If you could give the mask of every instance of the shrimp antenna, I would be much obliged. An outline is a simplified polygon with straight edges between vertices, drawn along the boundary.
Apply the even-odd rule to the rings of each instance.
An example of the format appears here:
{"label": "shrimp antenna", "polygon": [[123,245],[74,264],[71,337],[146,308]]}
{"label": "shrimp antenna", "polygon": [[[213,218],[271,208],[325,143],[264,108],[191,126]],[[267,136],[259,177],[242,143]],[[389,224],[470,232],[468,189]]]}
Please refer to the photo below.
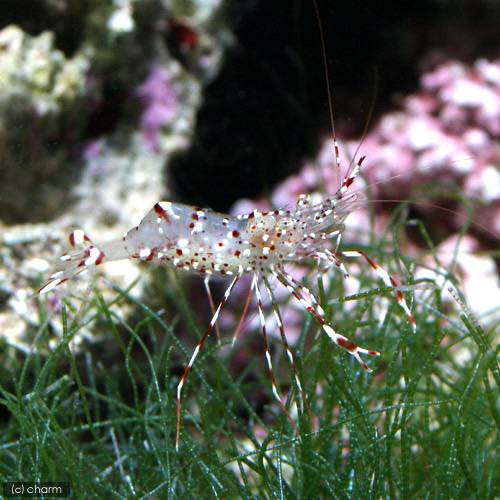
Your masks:
{"label": "shrimp antenna", "polygon": [[336,174],[338,177],[338,182],[340,182],[340,163],[339,150],[337,142],[334,119],[333,116],[333,101],[330,86],[330,79],[328,69],[326,47],[323,27],[319,10],[317,3],[317,0],[313,0],[313,3],[319,31],[322,53],[323,65],[323,69],[326,87],[331,131],[334,143],[334,152],[336,163]]}
{"label": "shrimp antenna", "polygon": [[373,117],[378,91],[379,74],[376,66],[373,66],[374,80],[374,84],[371,102],[370,106],[361,137],[359,142],[350,161],[346,176],[349,174],[361,147],[367,135],[369,127]]}
{"label": "shrimp antenna", "polygon": [[[332,136],[334,143],[334,152],[337,170],[335,171],[340,183],[340,156],[333,115],[333,103],[328,66],[326,46],[323,27],[319,10],[317,0],[313,0],[314,7],[319,31],[322,53],[323,65],[323,69],[326,87],[328,103],[330,125]],[[373,117],[376,99],[378,92],[378,84],[379,78],[377,69],[374,66],[374,88],[371,102],[361,139],[350,161],[345,177],[349,176],[352,167],[355,162],[355,159],[367,134],[369,125]]]}
{"label": "shrimp antenna", "polygon": [[317,0],[313,0],[314,7],[318,25],[321,44],[323,64],[323,70],[324,74],[327,93],[329,112],[330,124],[333,137],[335,138],[336,135],[335,130],[335,126],[333,116],[333,103],[332,96],[330,88],[330,80],[329,73],[327,69],[327,58],[326,47],[323,28],[320,14],[319,9],[317,4]]}

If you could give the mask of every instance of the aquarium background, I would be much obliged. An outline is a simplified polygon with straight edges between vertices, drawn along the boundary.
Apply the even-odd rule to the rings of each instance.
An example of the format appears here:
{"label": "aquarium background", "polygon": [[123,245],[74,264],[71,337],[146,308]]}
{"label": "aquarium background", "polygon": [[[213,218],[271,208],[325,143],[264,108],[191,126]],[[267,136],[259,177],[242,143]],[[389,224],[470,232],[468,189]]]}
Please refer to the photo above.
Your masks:
{"label": "aquarium background", "polygon": [[[500,4],[493,0],[472,0],[370,3],[317,0],[325,53],[313,3],[308,0],[269,1],[255,0],[3,0],[0,5],[0,429],[0,477],[10,480],[70,480],[76,496],[331,497],[496,497],[499,476],[494,467],[499,373],[495,356],[500,318],[499,252],[500,205]],[[319,295],[333,324],[384,354],[370,377],[321,337],[313,321],[281,291],[276,291],[311,408],[303,410],[274,324],[269,326],[279,388],[300,428],[297,434],[274,402],[267,377],[255,305],[251,304],[243,335],[231,350],[231,334],[240,319],[248,288],[244,284],[234,293],[220,322],[223,343],[210,342],[186,385],[183,444],[179,453],[174,452],[175,386],[211,313],[200,278],[129,261],[112,263],[43,297],[33,296],[67,250],[70,231],[81,227],[97,242],[115,238],[137,224],[157,200],[177,201],[232,213],[294,205],[300,192],[319,198],[338,189],[330,116],[341,146],[342,174],[363,154],[366,158],[357,189],[367,201],[352,211],[343,241],[346,248],[364,248],[402,282],[419,324],[416,338],[376,278],[362,264],[352,263],[352,282],[305,266],[292,271]],[[214,298],[221,298],[227,282],[213,282]],[[324,59],[333,103],[329,109]]]}

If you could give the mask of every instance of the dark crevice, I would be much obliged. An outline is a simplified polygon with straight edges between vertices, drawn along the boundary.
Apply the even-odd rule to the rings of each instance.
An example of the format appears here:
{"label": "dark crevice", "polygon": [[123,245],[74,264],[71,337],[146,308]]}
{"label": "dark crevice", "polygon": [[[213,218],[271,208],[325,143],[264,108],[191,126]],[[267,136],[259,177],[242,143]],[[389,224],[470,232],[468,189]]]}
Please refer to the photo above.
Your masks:
{"label": "dark crevice", "polygon": [[[305,158],[312,156],[321,138],[329,134],[329,118],[318,26],[311,0],[229,1],[226,12],[237,41],[235,48],[227,54],[218,77],[205,88],[203,103],[198,113],[194,139],[190,149],[176,156],[169,165],[169,182],[180,200],[225,211],[237,198],[258,196],[270,191],[275,183],[299,169]],[[334,115],[339,133],[344,137],[359,137],[365,125],[376,88],[375,108],[372,123],[385,110],[395,105],[394,97],[417,90],[422,61],[436,48],[442,56],[427,59],[430,65],[441,57],[455,57],[463,61],[470,61],[480,56],[498,55],[497,29],[500,11],[486,2],[438,2],[431,0],[420,2],[332,2],[321,0],[318,3],[324,29],[329,68],[334,99]]]}
{"label": "dark crevice", "polygon": [[114,132],[119,124],[124,112],[124,106],[129,94],[128,90],[123,88],[106,80],[103,85],[100,98],[98,102],[93,103],[93,110],[88,117],[85,130],[83,134],[83,139],[91,139],[99,137],[106,134],[110,134]]}

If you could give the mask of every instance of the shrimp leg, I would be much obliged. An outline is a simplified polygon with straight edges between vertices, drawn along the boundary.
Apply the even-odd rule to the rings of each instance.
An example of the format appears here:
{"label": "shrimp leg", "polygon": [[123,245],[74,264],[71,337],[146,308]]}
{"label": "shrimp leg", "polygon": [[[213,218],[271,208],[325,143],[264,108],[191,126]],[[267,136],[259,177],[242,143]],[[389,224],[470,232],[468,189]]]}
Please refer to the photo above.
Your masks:
{"label": "shrimp leg", "polygon": [[299,378],[295,360],[292,352],[287,340],[285,333],[283,322],[279,308],[270,284],[266,276],[264,274],[263,280],[270,299],[275,317],[280,333],[281,339],[289,360],[295,380],[296,384],[301,396],[301,400],[302,412],[304,409],[304,403],[307,401],[305,393]]}
{"label": "shrimp leg", "polygon": [[299,283],[281,269],[273,273],[276,277],[290,292],[313,317],[321,324],[322,328],[329,337],[340,347],[344,349],[356,359],[366,371],[372,371],[366,363],[362,359],[360,354],[366,354],[372,356],[377,356],[381,354],[376,351],[366,349],[359,346],[334,330],[331,326],[327,324],[324,311],[310,291],[303,285]]}
{"label": "shrimp leg", "polygon": [[273,395],[274,395],[288,419],[297,433],[298,433],[297,427],[290,415],[278,392],[272,364],[270,349],[268,341],[266,324],[265,319],[261,294],[259,289],[258,278],[257,274],[255,274],[252,283],[252,288],[254,289],[257,299],[259,317],[261,325],[261,329],[264,342],[266,360],[267,360],[269,375],[271,382]]}
{"label": "shrimp leg", "polygon": [[339,254],[336,254],[345,257],[362,257],[369,264],[386,286],[392,287],[396,288],[394,292],[395,299],[406,314],[411,324],[414,334],[416,331],[416,321],[407,304],[403,294],[400,290],[397,289],[399,285],[393,277],[384,269],[364,252],[362,251],[346,251]]}
{"label": "shrimp leg", "polygon": [[188,364],[185,369],[185,370],[177,387],[177,415],[176,438],[176,450],[178,451],[179,447],[180,437],[181,407],[181,395],[183,386],[185,383],[197,356],[213,329],[221,311],[226,303],[235,285],[241,276],[241,272],[235,276],[227,288],[222,299],[217,308],[208,326],[193,352]]}

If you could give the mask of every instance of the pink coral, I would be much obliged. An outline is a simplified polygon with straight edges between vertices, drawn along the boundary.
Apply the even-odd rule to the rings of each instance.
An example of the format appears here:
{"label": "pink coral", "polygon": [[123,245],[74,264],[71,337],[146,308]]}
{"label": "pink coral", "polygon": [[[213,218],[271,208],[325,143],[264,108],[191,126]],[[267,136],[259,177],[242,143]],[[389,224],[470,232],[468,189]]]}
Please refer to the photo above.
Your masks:
{"label": "pink coral", "polygon": [[[370,183],[377,183],[374,187],[375,196],[385,198],[400,198],[409,196],[416,186],[425,182],[450,180],[460,186],[466,196],[478,198],[487,205],[481,218],[488,231],[499,235],[498,219],[500,196],[500,61],[480,60],[470,67],[458,62],[448,62],[423,75],[421,79],[421,91],[404,99],[402,110],[384,116],[363,142],[362,150],[367,156],[365,173]],[[390,182],[381,182],[385,178],[395,176]],[[457,218],[457,225],[461,224],[463,218]],[[349,144],[351,150],[358,144]]]}
{"label": "pink coral", "polygon": [[149,145],[153,151],[160,151],[159,135],[162,128],[171,123],[175,116],[178,106],[177,94],[171,83],[170,76],[164,67],[158,63],[153,63],[147,78],[137,89],[136,94],[142,104],[143,108],[140,121],[143,130]]}

